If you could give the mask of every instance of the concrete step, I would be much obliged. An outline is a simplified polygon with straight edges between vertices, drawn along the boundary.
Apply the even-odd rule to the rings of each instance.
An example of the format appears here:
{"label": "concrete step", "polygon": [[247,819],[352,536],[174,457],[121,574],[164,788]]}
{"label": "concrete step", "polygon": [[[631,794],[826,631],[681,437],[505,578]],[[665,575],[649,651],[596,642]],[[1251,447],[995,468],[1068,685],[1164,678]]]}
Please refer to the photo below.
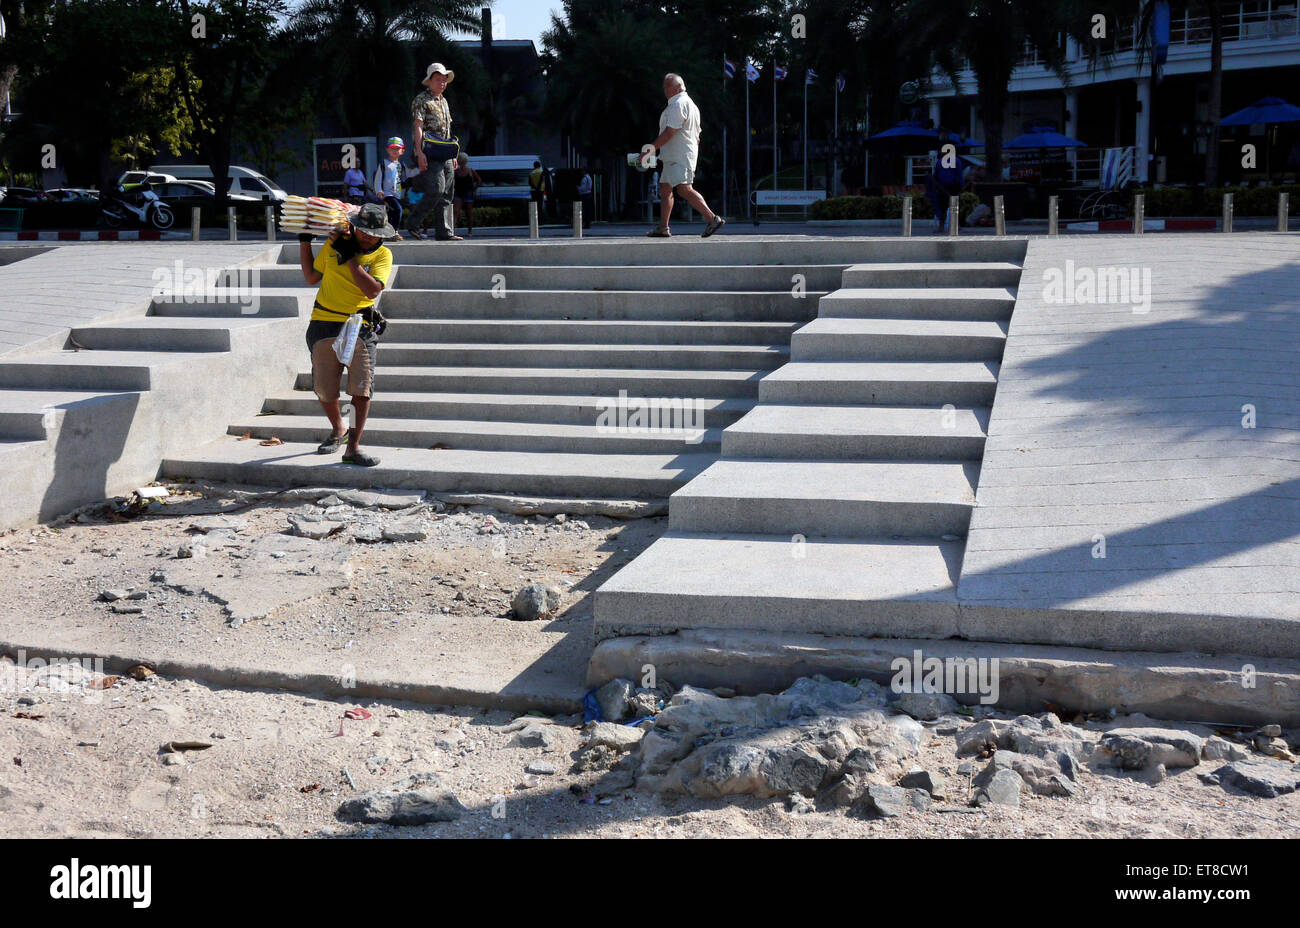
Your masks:
{"label": "concrete step", "polygon": [[393,290],[383,295],[383,313],[392,320],[433,319],[645,320],[718,321],[747,320],[775,322],[803,322],[815,316],[821,292],[811,291],[798,298],[787,291],[716,292],[694,291],[589,291],[585,290],[509,291],[498,297],[485,290]]}
{"label": "concrete step", "polygon": [[[368,420],[363,438],[366,445],[430,450],[440,445],[447,449],[484,451],[653,454],[692,453],[719,453],[721,442],[721,429],[618,428],[614,419],[609,426],[398,418],[374,415]],[[329,435],[328,425],[318,408],[315,416],[263,415],[231,424],[229,434],[237,436],[248,434],[261,441],[275,436],[286,442],[319,443]]]}
{"label": "concrete step", "polygon": [[[945,261],[1022,263],[1028,239],[980,237],[949,239],[944,237],[886,238],[850,237],[827,239],[755,235],[728,237],[725,233],[703,241],[697,234],[679,234],[672,240],[654,240],[643,237],[567,239],[532,242],[410,242],[390,244],[396,265],[469,266],[720,266],[819,264],[853,265],[865,262],[930,262]],[[297,243],[283,246],[278,260],[280,264],[298,265]]]}
{"label": "concrete step", "polygon": [[[795,275],[802,275],[804,290],[831,291],[840,287],[846,264],[790,264],[767,266],[738,265],[662,266],[540,266],[472,267],[410,265],[397,268],[389,289],[458,290],[489,290],[498,285],[514,290],[582,290],[693,291],[697,290],[792,291],[796,285]],[[283,273],[295,273],[301,286],[301,274],[292,268]]]}
{"label": "concrete step", "polygon": [[[522,423],[526,422],[594,426],[601,415],[612,410],[609,405],[600,405],[594,396],[446,393],[377,393],[371,411],[387,418],[446,419]],[[676,425],[689,425],[711,429],[724,427],[736,421],[755,406],[753,398],[694,398],[682,414],[670,409],[666,414],[667,421]],[[265,411],[289,415],[320,415],[320,405],[314,394],[306,391],[269,396],[264,407]]]}
{"label": "concrete step", "polygon": [[542,320],[538,321],[453,319],[447,320],[404,320],[392,322],[383,339],[385,344],[405,343],[461,343],[482,342],[494,344],[525,343],[573,344],[590,343],[605,345],[626,344],[659,345],[787,345],[799,322],[735,322]]}
{"label": "concrete step", "polygon": [[793,543],[788,535],[668,533],[607,581],[594,594],[596,640],[622,635],[661,634],[676,628],[745,628],[858,636],[947,637],[958,633],[955,587],[962,556],[962,542],[845,538],[813,538]]}
{"label": "concrete step", "polygon": [[69,350],[36,355],[18,360],[0,362],[0,388],[20,388],[44,390],[143,391],[151,388],[153,369],[164,364],[182,364],[199,361],[211,354],[187,352],[99,351],[73,351]]}
{"label": "concrete step", "polygon": [[59,391],[28,389],[0,389],[0,438],[7,440],[28,441],[40,441],[47,438],[48,430],[58,424],[68,410],[120,394],[80,391]]}
{"label": "concrete step", "polygon": [[1006,337],[1006,324],[988,321],[927,320],[905,319],[851,319],[819,318],[809,323],[793,335],[791,343],[791,359],[798,361],[997,361],[1001,359]]}
{"label": "concrete step", "polygon": [[572,454],[383,448],[374,452],[381,462],[378,467],[364,468],[343,464],[339,456],[315,455],[316,443],[263,447],[256,442],[227,437],[184,454],[164,458],[161,472],[168,477],[186,477],[274,486],[332,486],[406,488],[440,491],[509,493],[569,498],[664,499],[715,459],[711,454]]}
{"label": "concrete step", "polygon": [[957,407],[991,406],[996,388],[999,365],[992,362],[792,362],[764,377],[758,390],[761,403],[820,404],[870,404],[939,407],[949,403]]}
{"label": "concrete step", "polygon": [[179,317],[224,318],[256,316],[266,318],[289,318],[299,316],[304,303],[309,308],[316,292],[316,288],[307,288],[299,274],[300,290],[269,293],[259,290],[229,291],[203,298],[185,299],[164,297],[153,299],[150,314],[156,317]]}
{"label": "concrete step", "polygon": [[671,498],[670,527],[673,531],[862,537],[868,536],[933,538],[966,532],[975,498],[979,464],[951,462],[884,462],[719,460]]}
{"label": "concrete step", "polygon": [[402,367],[436,366],[507,367],[529,366],[554,369],[585,368],[629,368],[688,370],[773,370],[789,359],[789,351],[783,346],[641,345],[541,344],[402,344],[380,343],[377,355],[380,370],[387,365]]}
{"label": "concrete step", "polygon": [[820,299],[818,311],[818,318],[896,318],[926,320],[982,320],[1005,321],[1011,318],[1016,298],[1014,292],[1005,288],[924,289],[892,288],[876,289],[850,288],[839,290]]}
{"label": "concrete step", "polygon": [[1017,288],[1023,270],[1018,263],[1006,262],[913,262],[899,263],[858,264],[845,269],[842,279],[842,286],[848,288]]}
{"label": "concrete step", "polygon": [[723,455],[728,458],[804,460],[904,459],[919,460],[981,460],[990,411],[987,407],[957,409],[875,406],[829,406],[762,404],[724,431],[722,441]]}
{"label": "concrete step", "polygon": [[77,343],[89,349],[107,350],[174,351],[200,352],[230,351],[232,330],[254,328],[268,324],[268,319],[256,317],[227,318],[218,320],[201,317],[146,317],[146,318],[73,328],[71,334]]}
{"label": "concrete step", "polygon": [[[766,370],[725,370],[703,371],[662,369],[583,369],[479,367],[380,367],[375,373],[376,392],[464,392],[585,395],[604,398],[617,398],[622,390],[633,396],[677,398],[686,397],[756,397],[759,383]],[[311,390],[311,373],[300,372],[296,385],[298,389]]]}

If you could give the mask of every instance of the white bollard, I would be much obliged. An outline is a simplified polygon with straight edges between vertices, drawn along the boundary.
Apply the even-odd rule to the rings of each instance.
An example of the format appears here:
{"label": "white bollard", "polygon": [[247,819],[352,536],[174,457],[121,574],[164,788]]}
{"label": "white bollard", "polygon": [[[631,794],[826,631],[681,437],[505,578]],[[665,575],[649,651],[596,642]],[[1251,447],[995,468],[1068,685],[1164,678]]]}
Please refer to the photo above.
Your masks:
{"label": "white bollard", "polygon": [[1056,195],[1049,196],[1048,209],[1048,236],[1059,236],[1059,201]]}
{"label": "white bollard", "polygon": [[201,241],[201,208],[196,206],[191,208],[191,233],[192,241],[197,242]]}
{"label": "white bollard", "polygon": [[1135,194],[1134,199],[1134,206],[1133,233],[1137,235],[1144,234],[1145,216],[1144,194]]}
{"label": "white bollard", "polygon": [[573,203],[573,238],[582,238],[583,232],[583,204],[579,201]]}
{"label": "white bollard", "polygon": [[1006,228],[1004,198],[1002,195],[996,195],[994,199],[995,229],[995,234],[999,236],[1006,236]]}
{"label": "white bollard", "polygon": [[912,237],[912,197],[907,196],[902,198],[902,237]]}
{"label": "white bollard", "polygon": [[276,230],[275,207],[271,205],[265,206],[267,242],[272,242],[276,241],[277,235]]}
{"label": "white bollard", "polygon": [[1279,193],[1278,214],[1278,220],[1277,231],[1283,233],[1289,232],[1289,193],[1285,192]]}
{"label": "white bollard", "polygon": [[228,228],[229,240],[233,242],[238,241],[238,233],[236,217],[236,208],[231,205],[228,209]]}
{"label": "white bollard", "polygon": [[1233,230],[1233,193],[1226,193],[1223,195],[1222,216],[1222,231],[1230,234]]}
{"label": "white bollard", "polygon": [[948,214],[948,236],[957,236],[959,233],[959,221],[960,201],[958,196],[951,196],[949,199]]}
{"label": "white bollard", "polygon": [[529,206],[529,239],[539,239],[540,237],[538,204],[534,201],[530,201]]}

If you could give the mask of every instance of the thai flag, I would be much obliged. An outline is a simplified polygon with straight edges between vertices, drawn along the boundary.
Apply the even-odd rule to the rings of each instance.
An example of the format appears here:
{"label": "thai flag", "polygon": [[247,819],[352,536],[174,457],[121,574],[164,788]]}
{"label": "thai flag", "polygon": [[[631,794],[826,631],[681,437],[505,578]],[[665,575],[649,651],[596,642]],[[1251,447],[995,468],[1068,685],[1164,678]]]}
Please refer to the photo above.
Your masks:
{"label": "thai flag", "polygon": [[836,85],[837,93],[843,92],[846,86],[846,80],[843,74],[838,74],[836,80]]}
{"label": "thai flag", "polygon": [[749,82],[754,82],[760,77],[760,69],[751,61],[747,61],[746,66],[746,77]]}
{"label": "thai flag", "polygon": [[809,85],[813,84],[818,78],[817,72],[809,68],[806,73],[806,79],[805,83]]}
{"label": "thai flag", "polygon": [[736,71],[736,65],[732,62],[724,58],[724,75],[726,79],[734,78]]}
{"label": "thai flag", "polygon": [[774,79],[778,81],[785,80],[787,76],[788,70],[778,65],[774,65]]}

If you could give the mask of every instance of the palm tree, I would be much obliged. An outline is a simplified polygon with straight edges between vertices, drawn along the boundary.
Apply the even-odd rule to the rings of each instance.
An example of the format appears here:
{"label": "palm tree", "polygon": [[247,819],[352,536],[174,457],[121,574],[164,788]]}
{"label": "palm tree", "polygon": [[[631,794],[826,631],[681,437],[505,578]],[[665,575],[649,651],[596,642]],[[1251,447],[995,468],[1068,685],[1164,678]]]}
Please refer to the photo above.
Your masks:
{"label": "palm tree", "polygon": [[[460,72],[471,67],[469,59],[445,39],[449,32],[480,33],[479,7],[490,5],[491,0],[304,0],[290,19],[288,33],[296,40],[309,44],[314,61],[329,64],[322,70],[332,76],[331,86],[322,89],[339,120],[354,131],[370,130],[378,120],[404,110],[402,97],[387,92],[390,80],[411,78],[412,89],[425,72],[421,46],[432,46],[452,64],[459,80],[469,75]],[[386,110],[375,111],[377,99]]]}
{"label": "palm tree", "polygon": [[[1210,136],[1207,149],[1204,180],[1208,187],[1217,187],[1219,171],[1220,123],[1222,114],[1224,0],[1187,0],[1188,16],[1208,18],[1210,27],[1210,44],[1211,64],[1207,119],[1210,125]],[[1138,37],[1139,71],[1145,56],[1154,54],[1151,41],[1153,21],[1157,5],[1156,0],[1137,0],[1140,7],[1138,14]]]}
{"label": "palm tree", "polygon": [[1070,37],[1080,41],[1081,47],[1099,52],[1097,44],[1089,39],[1093,14],[1105,14],[1108,22],[1120,22],[1120,13],[1127,4],[1072,0],[910,0],[906,12],[910,32],[921,48],[929,49],[936,64],[952,79],[955,88],[959,87],[960,73],[968,64],[978,83],[977,99],[984,125],[988,177],[998,179],[1002,176],[1004,121],[1012,73],[1029,45],[1036,48],[1045,65],[1066,82],[1065,38]]}

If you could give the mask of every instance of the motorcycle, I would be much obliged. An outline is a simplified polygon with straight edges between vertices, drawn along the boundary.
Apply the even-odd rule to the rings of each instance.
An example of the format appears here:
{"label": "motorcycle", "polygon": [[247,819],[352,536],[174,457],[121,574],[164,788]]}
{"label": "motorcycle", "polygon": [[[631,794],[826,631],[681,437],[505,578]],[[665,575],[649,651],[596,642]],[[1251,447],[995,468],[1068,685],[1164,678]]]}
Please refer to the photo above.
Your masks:
{"label": "motorcycle", "polygon": [[146,181],[129,195],[123,186],[119,185],[111,196],[102,206],[102,212],[105,223],[111,228],[119,228],[127,222],[133,219],[143,226],[148,225],[159,231],[166,231],[174,225],[175,217],[171,208],[154,192]]}

